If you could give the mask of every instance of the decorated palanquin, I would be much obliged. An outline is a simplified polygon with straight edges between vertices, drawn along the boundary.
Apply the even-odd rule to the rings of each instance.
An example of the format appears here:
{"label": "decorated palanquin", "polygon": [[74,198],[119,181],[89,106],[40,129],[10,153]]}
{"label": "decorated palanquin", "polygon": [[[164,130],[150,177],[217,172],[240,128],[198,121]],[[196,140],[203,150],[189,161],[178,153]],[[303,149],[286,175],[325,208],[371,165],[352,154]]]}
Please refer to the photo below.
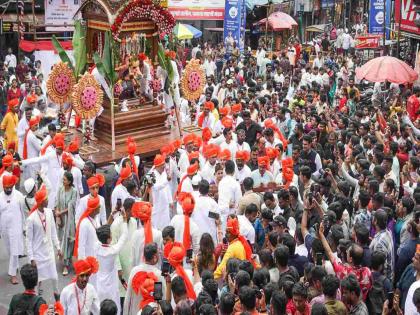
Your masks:
{"label": "decorated palanquin", "polygon": [[104,92],[103,111],[96,121],[95,136],[107,143],[112,144],[112,133],[114,129],[115,145],[123,145],[129,135],[137,141],[170,133],[165,123],[167,115],[157,97],[157,93],[163,88],[155,74],[158,64],[157,54],[159,40],[172,33],[175,21],[171,14],[157,2],[146,0],[123,1],[107,0],[85,0],[79,10],[87,28],[86,37],[87,58],[89,63],[93,64],[93,55],[96,51],[100,56],[104,48],[105,32],[111,30],[114,41],[113,51],[116,57],[115,68],[120,80],[114,87],[114,107],[111,111],[111,102]]}

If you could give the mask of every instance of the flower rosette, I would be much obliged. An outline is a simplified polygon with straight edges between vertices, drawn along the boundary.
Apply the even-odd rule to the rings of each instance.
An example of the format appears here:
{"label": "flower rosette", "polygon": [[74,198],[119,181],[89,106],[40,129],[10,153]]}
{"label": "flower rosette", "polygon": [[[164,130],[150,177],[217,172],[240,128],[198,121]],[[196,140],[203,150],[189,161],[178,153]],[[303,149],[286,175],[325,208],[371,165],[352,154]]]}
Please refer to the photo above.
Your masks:
{"label": "flower rosette", "polygon": [[49,97],[53,102],[57,104],[62,105],[67,102],[70,101],[71,97],[72,87],[75,85],[76,81],[73,75],[73,72],[66,63],[60,62],[55,64],[48,78],[47,83],[47,92]]}
{"label": "flower rosette", "polygon": [[193,59],[189,61],[186,67],[183,75],[181,81],[181,88],[187,100],[192,101],[196,100],[200,97],[201,93],[204,88],[205,84],[205,75],[204,71],[201,67],[199,59]]}
{"label": "flower rosette", "polygon": [[92,74],[86,73],[80,78],[78,83],[74,86],[72,94],[72,99],[73,107],[77,114],[83,119],[90,119],[96,116],[100,109],[102,105],[103,99],[103,92],[100,85],[96,80]]}

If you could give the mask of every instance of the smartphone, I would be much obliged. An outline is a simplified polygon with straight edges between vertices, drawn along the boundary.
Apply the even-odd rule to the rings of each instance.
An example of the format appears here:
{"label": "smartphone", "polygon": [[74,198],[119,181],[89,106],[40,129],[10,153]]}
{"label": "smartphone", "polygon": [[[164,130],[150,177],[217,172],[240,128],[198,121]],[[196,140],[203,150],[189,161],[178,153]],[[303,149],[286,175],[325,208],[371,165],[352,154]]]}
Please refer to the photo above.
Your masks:
{"label": "smartphone", "polygon": [[192,259],[193,251],[192,249],[188,249],[186,252],[186,255],[187,259],[191,260]]}
{"label": "smartphone", "polygon": [[208,216],[209,218],[213,219],[218,220],[220,216],[219,214],[215,212],[209,211]]}
{"label": "smartphone", "polygon": [[223,244],[228,244],[228,241],[226,237],[224,237],[223,240]]}
{"label": "smartphone", "polygon": [[393,304],[394,292],[390,291],[392,292],[388,292],[387,294],[388,304],[388,308],[390,311],[393,307]]}
{"label": "smartphone", "polygon": [[308,200],[311,205],[313,201],[313,193],[312,192],[308,192]]}
{"label": "smartphone", "polygon": [[322,266],[323,253],[316,253],[316,265],[321,266]]}
{"label": "smartphone", "polygon": [[120,209],[122,205],[122,201],[121,198],[118,198],[117,201],[117,210],[119,210]]}
{"label": "smartphone", "polygon": [[161,271],[162,276],[166,275],[170,273],[171,266],[169,262],[166,258],[163,258],[162,262]]}
{"label": "smartphone", "polygon": [[155,301],[159,301],[162,300],[163,296],[162,287],[162,282],[156,282],[154,283],[154,287],[153,296]]}

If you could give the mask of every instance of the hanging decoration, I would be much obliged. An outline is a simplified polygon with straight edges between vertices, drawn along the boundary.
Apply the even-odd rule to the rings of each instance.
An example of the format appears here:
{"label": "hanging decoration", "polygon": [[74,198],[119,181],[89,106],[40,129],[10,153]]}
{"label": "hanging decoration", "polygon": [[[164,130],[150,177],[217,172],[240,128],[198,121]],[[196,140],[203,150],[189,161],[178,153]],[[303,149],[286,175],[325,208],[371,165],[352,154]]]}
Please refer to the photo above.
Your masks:
{"label": "hanging decoration", "polygon": [[154,91],[152,92],[159,93],[162,89],[162,85],[161,81],[157,75],[156,76],[156,71],[157,70],[153,69],[151,71],[152,80],[150,82],[150,88]]}
{"label": "hanging decoration", "polygon": [[172,31],[175,25],[175,19],[169,11],[163,8],[159,5],[154,4],[151,0],[136,0],[129,2],[119,11],[117,16],[111,28],[112,34],[115,40],[120,41],[119,37],[123,23],[127,21],[132,19],[149,20],[153,21],[157,25],[160,36],[172,33]]}
{"label": "hanging decoration", "polygon": [[72,70],[67,63],[59,62],[54,65],[52,70],[47,81],[47,90],[49,98],[56,104],[62,105],[70,100],[71,96],[72,88],[76,83],[76,81]]}
{"label": "hanging decoration", "polygon": [[194,101],[198,99],[202,93],[205,85],[205,77],[204,70],[201,68],[199,58],[190,60],[185,69],[185,71],[182,77],[181,83],[181,87],[186,99],[190,101]]}
{"label": "hanging decoration", "polygon": [[103,92],[99,83],[98,83],[93,75],[89,73],[85,73],[79,80],[79,82],[74,86],[72,95],[72,99],[73,107],[77,114],[83,119],[90,119],[96,116],[99,111],[100,111],[103,100]]}

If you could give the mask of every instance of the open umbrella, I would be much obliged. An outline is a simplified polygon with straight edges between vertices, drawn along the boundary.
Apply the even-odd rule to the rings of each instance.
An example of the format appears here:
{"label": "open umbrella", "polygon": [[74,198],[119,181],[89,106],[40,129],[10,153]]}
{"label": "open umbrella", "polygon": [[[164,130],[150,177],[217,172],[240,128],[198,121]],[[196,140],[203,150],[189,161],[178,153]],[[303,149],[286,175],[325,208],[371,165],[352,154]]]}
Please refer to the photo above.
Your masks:
{"label": "open umbrella", "polygon": [[176,37],[181,40],[196,38],[198,38],[202,36],[202,32],[199,30],[190,25],[186,24],[178,23],[175,27],[173,32]]}
{"label": "open umbrella", "polygon": [[418,74],[407,64],[401,60],[394,57],[388,56],[384,56],[382,57],[374,58],[362,66],[356,69],[356,75],[357,79],[362,80],[364,79],[373,82],[382,82],[386,81],[399,84],[411,83],[418,79]]}
{"label": "open umbrella", "polygon": [[[275,31],[278,31],[288,29],[292,29],[293,26],[297,26],[298,24],[291,16],[283,12],[278,11],[271,14],[268,18],[268,24],[271,29]],[[265,18],[256,23],[256,24],[261,25],[266,25],[267,22],[267,18]]]}

